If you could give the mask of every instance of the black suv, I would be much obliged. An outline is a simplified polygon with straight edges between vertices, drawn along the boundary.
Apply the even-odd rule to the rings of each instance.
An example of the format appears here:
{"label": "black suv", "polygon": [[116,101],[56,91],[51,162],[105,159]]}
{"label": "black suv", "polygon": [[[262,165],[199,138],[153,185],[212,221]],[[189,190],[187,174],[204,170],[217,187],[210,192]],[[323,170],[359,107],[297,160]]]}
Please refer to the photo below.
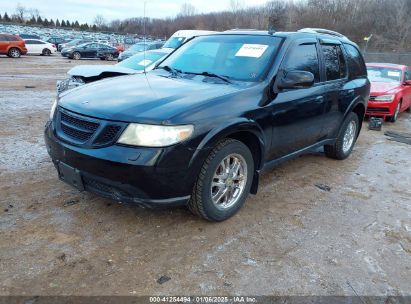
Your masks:
{"label": "black suv", "polygon": [[340,34],[325,30],[305,29],[298,32],[234,31],[198,37],[186,43],[160,63],[155,69],[145,74],[124,76],[98,81],[63,93],[54,104],[45,131],[46,146],[61,179],[80,190],[87,190],[115,200],[147,206],[166,206],[185,205],[196,214],[210,221],[223,221],[240,209],[249,193],[256,194],[261,171],[308,150],[324,146],[325,156],[341,160],[347,158],[351,152],[361,128],[370,87],[363,58],[356,45]]}

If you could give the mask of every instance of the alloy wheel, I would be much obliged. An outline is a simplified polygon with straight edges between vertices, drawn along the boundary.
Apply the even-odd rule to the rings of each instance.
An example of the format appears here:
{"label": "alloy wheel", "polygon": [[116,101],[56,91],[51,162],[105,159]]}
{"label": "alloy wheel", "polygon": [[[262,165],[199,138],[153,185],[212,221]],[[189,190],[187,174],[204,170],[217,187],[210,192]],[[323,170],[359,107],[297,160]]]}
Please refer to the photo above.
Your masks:
{"label": "alloy wheel", "polygon": [[343,152],[346,153],[351,149],[355,140],[356,135],[357,131],[357,126],[355,122],[356,121],[350,121],[344,134],[343,143]]}
{"label": "alloy wheel", "polygon": [[213,179],[211,185],[211,198],[214,205],[219,209],[228,209],[236,204],[244,191],[247,181],[248,174],[246,161],[240,154],[230,154],[223,159],[218,166],[213,176]]}

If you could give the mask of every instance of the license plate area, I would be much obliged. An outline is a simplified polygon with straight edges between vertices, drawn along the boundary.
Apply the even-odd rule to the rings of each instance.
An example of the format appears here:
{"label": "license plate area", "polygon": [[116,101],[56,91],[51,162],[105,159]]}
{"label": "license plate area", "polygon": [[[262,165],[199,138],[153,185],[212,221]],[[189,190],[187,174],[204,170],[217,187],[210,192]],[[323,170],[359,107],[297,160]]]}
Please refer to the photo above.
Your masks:
{"label": "license plate area", "polygon": [[78,190],[83,191],[84,187],[80,171],[64,163],[60,162],[58,164],[59,178],[63,181],[78,189]]}

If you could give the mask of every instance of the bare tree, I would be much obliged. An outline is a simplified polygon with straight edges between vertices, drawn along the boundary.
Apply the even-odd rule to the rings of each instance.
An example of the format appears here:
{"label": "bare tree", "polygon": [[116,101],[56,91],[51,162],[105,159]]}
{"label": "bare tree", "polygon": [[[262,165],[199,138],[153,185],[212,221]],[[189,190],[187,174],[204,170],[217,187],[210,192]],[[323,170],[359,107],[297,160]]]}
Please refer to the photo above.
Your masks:
{"label": "bare tree", "polygon": [[180,11],[178,15],[178,17],[185,17],[192,16],[196,15],[197,11],[194,5],[191,4],[186,2],[182,4]]}
{"label": "bare tree", "polygon": [[27,9],[19,3],[18,3],[16,7],[16,12],[17,18],[18,18],[20,22],[24,22],[25,20],[25,14],[27,13]]}
{"label": "bare tree", "polygon": [[106,27],[106,20],[103,15],[97,14],[99,15],[96,15],[93,22],[97,27],[98,28],[100,29],[104,27],[105,25]]}

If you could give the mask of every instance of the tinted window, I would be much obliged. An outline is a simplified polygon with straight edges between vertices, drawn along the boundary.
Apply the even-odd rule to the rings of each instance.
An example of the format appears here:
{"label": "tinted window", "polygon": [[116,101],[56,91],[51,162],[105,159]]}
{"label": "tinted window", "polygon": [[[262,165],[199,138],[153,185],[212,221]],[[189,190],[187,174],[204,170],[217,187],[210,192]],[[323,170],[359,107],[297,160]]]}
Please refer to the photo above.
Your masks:
{"label": "tinted window", "polygon": [[44,42],[37,40],[32,40],[33,42],[33,44],[46,44]]}
{"label": "tinted window", "polygon": [[7,37],[5,36],[0,36],[0,41],[8,41]]}
{"label": "tinted window", "polygon": [[342,52],[340,46],[336,45],[322,45],[322,52],[324,57],[326,72],[326,80],[328,81],[343,78],[346,76],[346,71],[345,60]]}
{"label": "tinted window", "polygon": [[186,37],[172,37],[165,43],[164,48],[173,48],[173,49],[177,48],[184,42],[185,38]]}
{"label": "tinted window", "polygon": [[367,73],[364,61],[360,53],[357,48],[353,46],[348,44],[344,44],[344,46],[348,56],[347,61],[349,72],[351,78],[355,78],[365,76],[367,75]]}
{"label": "tinted window", "polygon": [[146,68],[155,63],[167,55],[167,53],[155,52],[147,52],[146,54],[142,53],[137,54],[117,64],[119,66],[130,68],[136,70],[142,70]]}
{"label": "tinted window", "polygon": [[16,37],[12,36],[8,36],[5,38],[9,41],[18,41],[20,40]]}
{"label": "tinted window", "polygon": [[283,65],[286,71],[290,71],[297,70],[311,72],[314,76],[315,83],[320,81],[319,64],[316,45],[314,44],[303,45],[295,46],[287,55]]}
{"label": "tinted window", "polygon": [[409,70],[405,72],[405,77],[404,81],[408,81],[411,80],[411,70]]}

